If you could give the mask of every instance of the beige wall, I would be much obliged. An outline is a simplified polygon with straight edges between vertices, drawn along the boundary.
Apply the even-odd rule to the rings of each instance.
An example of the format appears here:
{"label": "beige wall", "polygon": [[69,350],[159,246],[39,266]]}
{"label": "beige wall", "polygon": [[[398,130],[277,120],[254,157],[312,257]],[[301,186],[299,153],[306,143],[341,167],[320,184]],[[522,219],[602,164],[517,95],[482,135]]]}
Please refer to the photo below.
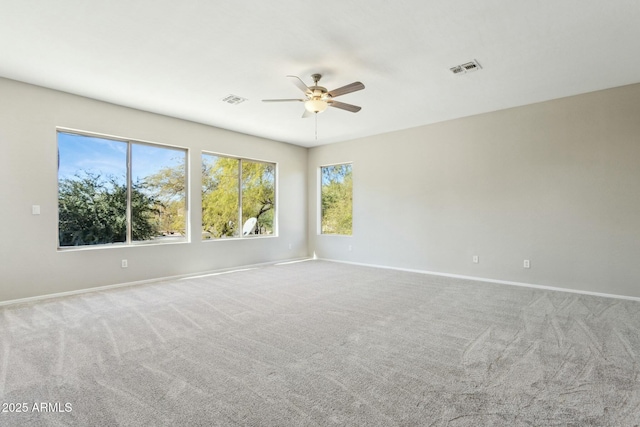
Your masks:
{"label": "beige wall", "polygon": [[[309,150],[309,250],[323,258],[584,290],[640,297],[640,88],[639,84],[516,108],[315,148]],[[353,161],[354,187],[353,237],[317,236],[317,169],[320,165]],[[531,269],[523,269],[523,259],[531,260]],[[479,255],[480,263],[472,263],[472,255]]]}
{"label": "beige wall", "polygon": [[[324,258],[640,297],[640,85],[633,85],[305,150],[299,147],[131,109],[0,78],[0,228],[0,301],[299,257],[314,253]],[[57,252],[57,211],[56,126],[186,147],[190,149],[192,243]],[[278,162],[278,238],[200,242],[200,216],[199,161],[202,149]],[[320,165],[354,161],[354,233],[352,237],[317,236],[317,169]],[[41,205],[42,215],[30,215],[33,204]],[[522,269],[522,260],[531,259],[531,269]],[[120,268],[121,259],[128,259],[129,269]],[[471,263],[472,255],[480,256],[480,264]]]}
{"label": "beige wall", "polygon": [[[303,148],[114,105],[4,79],[0,79],[0,234],[0,301],[75,290],[91,287],[122,283],[307,256],[306,170],[307,152]],[[61,252],[57,250],[57,126],[172,145],[187,147],[192,171],[190,186],[192,243],[180,244],[93,249]],[[200,241],[200,153],[206,150],[278,162],[278,209],[279,237],[207,242]],[[38,216],[31,215],[31,205],[40,205],[42,213]],[[129,268],[121,269],[121,259],[128,259]]]}

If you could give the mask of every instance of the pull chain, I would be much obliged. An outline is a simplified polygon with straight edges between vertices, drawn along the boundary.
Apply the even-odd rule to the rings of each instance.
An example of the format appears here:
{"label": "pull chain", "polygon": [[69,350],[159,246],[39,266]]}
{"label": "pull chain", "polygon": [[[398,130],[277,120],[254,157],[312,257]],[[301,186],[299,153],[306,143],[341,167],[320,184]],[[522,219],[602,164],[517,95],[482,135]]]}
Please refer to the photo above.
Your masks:
{"label": "pull chain", "polygon": [[313,115],[315,115],[315,137],[316,141],[318,139],[317,126],[317,118],[318,114],[317,112]]}

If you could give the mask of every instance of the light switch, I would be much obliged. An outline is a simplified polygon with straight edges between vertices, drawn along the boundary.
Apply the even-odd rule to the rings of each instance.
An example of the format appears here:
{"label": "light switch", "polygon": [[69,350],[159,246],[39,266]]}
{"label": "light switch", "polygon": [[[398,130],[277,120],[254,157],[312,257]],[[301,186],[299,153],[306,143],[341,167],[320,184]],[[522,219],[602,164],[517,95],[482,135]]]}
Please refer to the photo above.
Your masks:
{"label": "light switch", "polygon": [[32,205],[32,215],[40,215],[40,205]]}

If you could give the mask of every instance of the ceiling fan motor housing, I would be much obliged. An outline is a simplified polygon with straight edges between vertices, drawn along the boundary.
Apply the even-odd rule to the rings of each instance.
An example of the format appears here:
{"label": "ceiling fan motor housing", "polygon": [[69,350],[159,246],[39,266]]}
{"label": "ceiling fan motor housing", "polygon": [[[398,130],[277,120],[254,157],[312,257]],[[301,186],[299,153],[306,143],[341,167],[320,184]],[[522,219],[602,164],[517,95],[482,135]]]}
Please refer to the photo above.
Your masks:
{"label": "ceiling fan motor housing", "polygon": [[325,100],[329,98],[330,98],[330,96],[327,89],[323,87],[319,86],[311,86],[310,88],[309,86],[310,92],[308,95],[309,99],[321,99]]}

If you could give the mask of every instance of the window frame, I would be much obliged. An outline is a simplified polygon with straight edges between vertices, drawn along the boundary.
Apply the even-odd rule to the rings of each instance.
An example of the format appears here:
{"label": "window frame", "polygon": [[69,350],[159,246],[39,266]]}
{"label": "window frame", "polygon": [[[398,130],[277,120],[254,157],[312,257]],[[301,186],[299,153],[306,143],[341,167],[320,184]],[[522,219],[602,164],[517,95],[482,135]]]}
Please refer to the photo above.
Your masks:
{"label": "window frame", "polygon": [[319,165],[317,169],[317,183],[318,181],[317,190],[317,215],[316,228],[318,236],[329,236],[349,238],[353,236],[353,188],[351,193],[352,203],[352,213],[351,234],[326,233],[322,233],[322,185],[323,187],[322,178],[322,169],[327,167],[347,165],[351,165],[351,172],[353,175],[353,169],[354,161],[341,161],[343,162],[338,162]]}
{"label": "window frame", "polygon": [[[188,147],[111,135],[63,127],[56,127],[56,149],[57,153],[56,186],[56,197],[57,251],[61,252],[131,247],[179,244],[191,243],[190,198],[190,151]],[[83,137],[103,139],[126,143],[126,173],[125,182],[127,187],[126,214],[126,237],[124,242],[95,244],[94,245],[60,246],[60,220],[59,201],[60,189],[59,185],[60,179],[59,170],[60,166],[59,147],[59,133],[75,135]],[[133,166],[132,159],[132,148],[134,144],[184,151],[185,161],[184,167],[185,181],[185,232],[184,239],[169,241],[146,240],[138,241],[132,240],[132,170]]]}
{"label": "window frame", "polygon": [[[211,238],[207,239],[201,237],[201,242],[210,242],[227,241],[249,239],[274,238],[279,236],[278,206],[279,202],[278,198],[279,168],[278,162],[235,155],[206,150],[202,150],[200,155],[201,165],[203,164],[202,159],[203,155],[227,158],[238,160],[238,210],[237,214],[239,227],[237,235],[226,237]],[[249,234],[245,236],[242,233],[243,219],[242,204],[243,200],[242,193],[243,182],[242,175],[242,165],[243,161],[273,165],[274,169],[274,201],[273,232],[270,234]],[[201,189],[201,204],[200,208],[202,220],[203,216],[203,194]],[[204,232],[201,221],[201,226],[200,235]],[[202,175],[200,184],[202,187]]]}

